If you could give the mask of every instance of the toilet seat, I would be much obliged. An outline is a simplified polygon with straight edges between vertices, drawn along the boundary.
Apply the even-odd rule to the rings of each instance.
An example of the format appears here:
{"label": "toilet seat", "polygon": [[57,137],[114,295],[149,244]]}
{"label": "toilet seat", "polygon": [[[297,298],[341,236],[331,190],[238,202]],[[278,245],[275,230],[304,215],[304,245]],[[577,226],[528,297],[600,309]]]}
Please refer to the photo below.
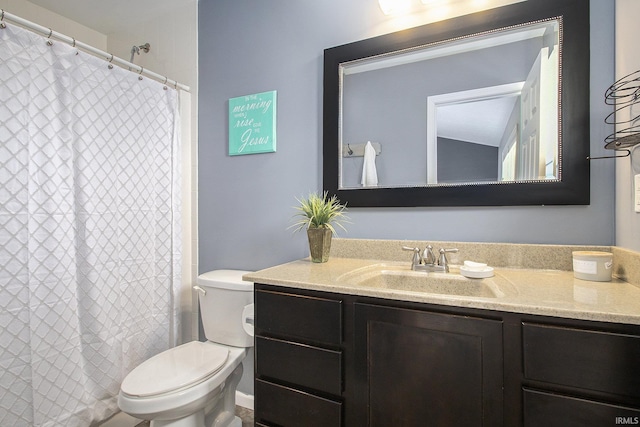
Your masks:
{"label": "toilet seat", "polygon": [[128,374],[121,385],[121,391],[129,396],[146,397],[157,396],[191,386],[207,379],[222,369],[229,357],[229,350],[225,347],[205,342],[193,341],[165,351],[145,361]]}

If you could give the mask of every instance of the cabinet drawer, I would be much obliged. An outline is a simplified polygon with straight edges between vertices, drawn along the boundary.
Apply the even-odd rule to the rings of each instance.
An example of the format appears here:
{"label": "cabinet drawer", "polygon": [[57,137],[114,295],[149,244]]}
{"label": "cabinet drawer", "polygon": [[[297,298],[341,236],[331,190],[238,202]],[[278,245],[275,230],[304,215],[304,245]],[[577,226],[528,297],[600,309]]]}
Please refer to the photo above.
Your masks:
{"label": "cabinet drawer", "polygon": [[528,379],[596,391],[640,398],[640,336],[619,334],[546,325],[523,323],[524,376]]}
{"label": "cabinet drawer", "polygon": [[342,335],[342,301],[311,297],[270,291],[258,290],[255,292],[256,334],[266,334],[297,339],[308,342],[340,346]]}
{"label": "cabinet drawer", "polygon": [[640,421],[640,410],[606,403],[532,390],[524,389],[524,427],[531,427],[543,426],[548,427],[565,427],[570,426],[591,427],[612,426],[624,424],[638,425]]}
{"label": "cabinet drawer", "polygon": [[258,375],[275,379],[324,392],[340,395],[342,390],[342,351],[336,351],[275,339],[260,337],[256,337],[256,363]]}
{"label": "cabinet drawer", "polygon": [[256,389],[255,409],[256,421],[269,425],[274,424],[284,427],[294,426],[317,427],[326,427],[341,426],[342,414],[342,403],[326,399],[290,388],[277,385],[257,379],[255,383]]}

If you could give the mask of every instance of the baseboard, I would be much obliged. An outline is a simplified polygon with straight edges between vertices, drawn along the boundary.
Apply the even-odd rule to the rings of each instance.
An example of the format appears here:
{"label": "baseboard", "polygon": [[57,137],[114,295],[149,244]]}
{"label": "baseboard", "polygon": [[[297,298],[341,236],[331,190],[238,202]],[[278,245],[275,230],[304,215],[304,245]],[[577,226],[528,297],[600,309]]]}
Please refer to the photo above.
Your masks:
{"label": "baseboard", "polygon": [[243,393],[239,391],[236,391],[236,405],[252,410],[254,410],[254,395],[251,395]]}

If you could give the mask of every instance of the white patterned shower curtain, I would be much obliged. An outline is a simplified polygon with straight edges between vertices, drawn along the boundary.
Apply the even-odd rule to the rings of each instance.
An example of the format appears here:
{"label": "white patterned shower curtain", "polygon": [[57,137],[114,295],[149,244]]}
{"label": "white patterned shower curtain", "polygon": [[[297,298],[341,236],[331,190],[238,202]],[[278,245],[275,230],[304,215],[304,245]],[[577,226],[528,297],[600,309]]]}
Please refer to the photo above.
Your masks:
{"label": "white patterned shower curtain", "polygon": [[117,412],[117,396],[121,381],[128,372],[145,359],[176,344],[178,340],[180,269],[181,265],[179,123],[176,92],[159,83],[117,67],[108,68],[108,63],[58,41],[48,46],[46,38],[12,25],[0,30],[0,426],[88,426]]}

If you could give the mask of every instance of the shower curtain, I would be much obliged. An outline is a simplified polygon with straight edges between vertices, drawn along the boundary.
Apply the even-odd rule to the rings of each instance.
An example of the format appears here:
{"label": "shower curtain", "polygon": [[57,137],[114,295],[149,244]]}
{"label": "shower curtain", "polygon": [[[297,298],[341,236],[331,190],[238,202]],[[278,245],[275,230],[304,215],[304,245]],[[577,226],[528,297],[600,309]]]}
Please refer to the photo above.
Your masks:
{"label": "shower curtain", "polygon": [[176,91],[108,63],[60,42],[47,43],[47,39],[13,25],[0,29],[0,426],[88,426],[117,412],[117,396],[122,379],[134,367],[151,356],[174,345],[178,342],[181,264],[179,122]]}

